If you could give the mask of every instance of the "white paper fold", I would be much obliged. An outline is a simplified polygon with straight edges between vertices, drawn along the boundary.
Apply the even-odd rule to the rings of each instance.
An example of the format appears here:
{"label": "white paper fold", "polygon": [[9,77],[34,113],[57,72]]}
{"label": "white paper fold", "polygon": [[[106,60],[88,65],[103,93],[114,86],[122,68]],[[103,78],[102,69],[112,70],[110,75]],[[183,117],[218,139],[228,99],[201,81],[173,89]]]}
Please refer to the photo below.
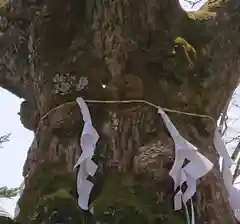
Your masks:
{"label": "white paper fold", "polygon": [[[186,191],[182,194],[181,190],[176,193],[174,200],[174,207],[176,211],[182,208],[182,203],[186,206],[187,201],[192,198],[196,191],[196,180],[202,177],[208,173],[212,169],[213,165],[208,159],[198,152],[197,148],[180,135],[176,128],[170,120],[165,112],[160,108],[159,108],[158,112],[161,116],[166,126],[174,141],[175,145],[175,160],[172,168],[169,173],[172,178],[173,178],[174,182],[174,187],[175,191],[180,185],[180,188],[185,181],[187,185]],[[182,166],[186,158],[190,162],[184,167]],[[192,210],[192,215],[191,224],[195,223],[194,214]],[[186,210],[187,218],[190,221],[188,210]],[[191,205],[192,209],[193,210],[193,205]]]}
{"label": "white paper fold", "polygon": [[174,198],[174,210],[180,210],[182,207],[182,192],[180,189],[176,194]]}
{"label": "white paper fold", "polygon": [[79,206],[84,210],[88,210],[88,204],[91,191],[93,187],[93,183],[87,180],[88,175],[93,176],[94,176],[98,167],[97,164],[92,161],[92,157],[93,157],[96,146],[96,144],[99,138],[99,136],[95,128],[93,127],[89,110],[84,100],[80,97],[79,96],[76,100],[78,104],[80,107],[84,122],[84,126],[83,129],[81,136],[80,143],[82,151],[82,153],[74,167],[74,169],[78,167],[79,167],[79,170],[77,176],[77,191],[79,196],[78,201]]}
{"label": "white paper fold", "polygon": [[234,163],[229,154],[221,137],[219,128],[218,127],[215,129],[213,142],[216,149],[220,157],[222,157],[222,170],[223,180],[228,193],[228,198],[230,206],[232,209],[234,213],[239,222],[240,220],[239,214],[240,210],[240,190],[235,187],[233,183],[233,175],[231,171],[231,167]]}
{"label": "white paper fold", "polygon": [[1,205],[0,208],[0,218],[1,216],[6,217],[12,219],[13,218]]}
{"label": "white paper fold", "polygon": [[229,197],[228,198],[230,206],[232,209],[235,215],[236,219],[240,222],[240,189],[237,189],[236,186],[232,185],[230,189],[228,189],[228,193]]}
{"label": "white paper fold", "polygon": [[85,180],[82,184],[78,185],[78,188],[77,188],[79,196],[78,201],[79,206],[84,210],[88,210],[88,204],[90,196],[91,191],[93,187],[93,183],[87,180]]}
{"label": "white paper fold", "polygon": [[188,209],[186,204],[184,204],[185,209],[186,213],[187,221],[188,224],[195,224],[195,214],[193,204],[192,199],[190,199],[191,207],[191,220],[190,222],[190,217]]}
{"label": "white paper fold", "polygon": [[224,161],[224,165],[228,167],[231,167],[234,163],[234,162],[231,158],[229,154],[221,137],[219,128],[218,127],[215,129],[213,141],[215,148],[217,151],[220,157],[222,157]]}
{"label": "white paper fold", "polygon": [[[23,180],[20,186],[19,191],[19,196],[20,198],[22,194],[25,187],[25,180]],[[17,201],[16,206],[14,211],[14,215],[13,218],[15,218],[19,215],[20,211],[20,209]]]}

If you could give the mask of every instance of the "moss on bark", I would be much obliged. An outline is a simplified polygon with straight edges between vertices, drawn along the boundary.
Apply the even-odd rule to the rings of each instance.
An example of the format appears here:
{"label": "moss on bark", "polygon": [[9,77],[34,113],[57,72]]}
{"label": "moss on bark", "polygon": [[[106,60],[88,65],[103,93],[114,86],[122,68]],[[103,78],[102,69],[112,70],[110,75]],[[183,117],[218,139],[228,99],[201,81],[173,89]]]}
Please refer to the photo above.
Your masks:
{"label": "moss on bark", "polygon": [[[91,206],[93,206],[96,219],[103,223],[140,223],[144,224],[151,223],[164,223],[169,224],[174,222],[179,223],[184,223],[185,219],[182,214],[172,212],[171,194],[167,196],[163,191],[164,190],[160,183],[153,182],[152,179],[148,179],[128,173],[127,174],[119,173],[113,173],[106,176],[106,180],[103,185],[100,195],[93,201]],[[160,197],[164,194],[164,198]]]}

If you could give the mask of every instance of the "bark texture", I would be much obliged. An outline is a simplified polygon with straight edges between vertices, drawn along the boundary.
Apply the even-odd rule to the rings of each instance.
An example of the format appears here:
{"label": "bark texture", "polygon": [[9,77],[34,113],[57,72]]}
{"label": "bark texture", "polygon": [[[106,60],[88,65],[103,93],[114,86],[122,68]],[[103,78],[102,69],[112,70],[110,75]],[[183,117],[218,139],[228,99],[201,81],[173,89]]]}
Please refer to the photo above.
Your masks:
{"label": "bark texture", "polygon": [[[35,133],[35,138],[29,150],[23,172],[27,184],[19,201],[20,211],[16,221],[23,224],[34,223],[116,223],[186,223],[184,211],[178,212],[173,211],[172,199],[174,194],[172,181],[168,173],[173,163],[174,157],[173,143],[156,111],[148,106],[139,104],[115,105],[89,104],[94,124],[100,136],[94,159],[100,165],[97,174],[94,178],[95,185],[91,197],[91,206],[94,206],[94,215],[81,211],[77,204],[76,183],[76,175],[73,171],[73,166],[81,152],[77,147],[83,122],[77,105],[68,105],[52,112],[44,121],[39,123],[41,117],[49,110],[67,101],[73,101],[79,96],[89,99],[111,100],[144,99],[164,107],[208,115],[217,120],[225,104],[238,84],[239,76],[240,23],[239,4],[236,0],[209,1],[199,12],[188,14],[181,9],[177,0],[45,0],[25,1],[12,1],[2,10],[1,29],[3,33],[0,39],[0,86],[25,99],[22,104],[20,114],[23,125]],[[219,172],[216,152],[212,145],[213,124],[207,119],[171,114],[170,117],[185,137],[198,146],[201,153],[209,158],[215,165],[212,171],[200,181],[194,200],[194,205],[197,212],[197,223],[216,224],[232,224],[236,223],[228,204],[225,189]]]}

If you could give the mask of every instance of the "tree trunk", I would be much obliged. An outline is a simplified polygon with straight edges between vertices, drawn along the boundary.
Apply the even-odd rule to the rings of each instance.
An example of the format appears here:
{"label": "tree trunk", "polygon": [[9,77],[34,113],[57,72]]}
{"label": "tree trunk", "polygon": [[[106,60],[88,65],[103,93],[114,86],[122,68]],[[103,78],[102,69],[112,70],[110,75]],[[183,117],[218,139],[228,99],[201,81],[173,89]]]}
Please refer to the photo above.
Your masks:
{"label": "tree trunk", "polygon": [[[20,113],[22,123],[27,128],[35,132],[35,138],[29,150],[23,173],[25,180],[25,189],[19,201],[20,213],[16,218],[19,223],[106,223],[186,223],[184,211],[179,212],[173,211],[173,184],[169,174],[174,158],[174,145],[157,111],[149,106],[137,103],[106,105],[108,104],[89,104],[93,122],[100,136],[94,159],[100,167],[92,180],[95,184],[91,197],[91,205],[94,209],[94,216],[89,212],[83,212],[77,205],[76,176],[73,167],[81,152],[78,148],[83,122],[77,104],[68,104],[51,112],[41,123],[40,120],[49,110],[68,101],[74,101],[79,95],[85,99],[110,100],[144,99],[163,107],[201,114],[206,114],[217,120],[225,104],[236,87],[239,76],[239,33],[238,28],[239,18],[238,7],[234,1],[214,1],[197,13],[188,14],[182,10],[176,0],[140,0],[136,1],[122,0],[64,0],[45,0],[32,3],[25,1],[17,5],[9,5],[4,14],[9,22],[0,25],[5,32],[0,40],[2,48],[0,85],[26,100],[22,105]],[[221,224],[236,223],[228,203],[225,189],[218,166],[218,160],[212,141],[214,127],[211,120],[176,114],[168,114],[183,136],[199,147],[199,151],[214,163],[214,169],[201,180],[194,198],[197,223]]]}

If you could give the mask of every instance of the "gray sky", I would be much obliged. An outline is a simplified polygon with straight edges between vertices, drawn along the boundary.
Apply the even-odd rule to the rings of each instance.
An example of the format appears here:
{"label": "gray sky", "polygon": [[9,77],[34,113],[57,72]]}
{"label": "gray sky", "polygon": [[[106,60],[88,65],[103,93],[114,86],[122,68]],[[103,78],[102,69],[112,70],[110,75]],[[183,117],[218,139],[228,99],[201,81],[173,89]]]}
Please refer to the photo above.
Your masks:
{"label": "gray sky", "polygon": [[[33,134],[22,126],[19,115],[18,114],[22,100],[13,95],[5,90],[0,89],[0,103],[1,107],[0,112],[0,136],[7,133],[11,133],[10,141],[4,144],[4,148],[0,149],[0,186],[18,187],[22,181],[22,169],[26,156],[27,151],[33,138]],[[10,200],[1,200],[0,203],[6,210],[12,214],[15,207],[16,199],[17,198]]]}

